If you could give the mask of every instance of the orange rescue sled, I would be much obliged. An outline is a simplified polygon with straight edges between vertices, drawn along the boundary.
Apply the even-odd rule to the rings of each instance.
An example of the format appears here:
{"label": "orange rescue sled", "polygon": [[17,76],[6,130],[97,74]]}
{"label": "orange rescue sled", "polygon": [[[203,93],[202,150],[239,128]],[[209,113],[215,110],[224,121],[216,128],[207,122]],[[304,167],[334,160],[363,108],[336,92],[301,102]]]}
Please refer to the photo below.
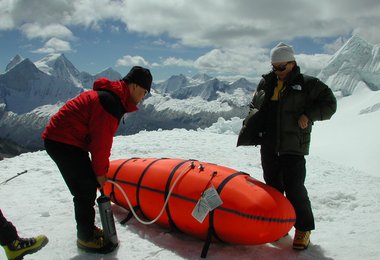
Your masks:
{"label": "orange rescue sled", "polygon": [[[178,181],[169,198],[165,211],[157,221],[161,226],[173,228],[207,241],[212,238],[229,243],[250,245],[261,244],[277,240],[286,234],[291,229],[295,222],[295,212],[289,201],[279,192],[273,188],[251,177],[247,174],[230,168],[214,164],[192,160],[161,158],[130,158],[132,159],[116,160],[111,162],[107,177],[118,184],[124,191],[128,197],[134,209],[138,209],[140,214],[147,219],[155,219],[160,212],[174,182]],[[215,187],[223,203],[208,214],[202,223],[193,217],[192,213],[203,192],[211,186]],[[127,202],[120,190],[114,184],[107,182],[104,187],[105,194],[111,197],[113,202],[129,210]]]}

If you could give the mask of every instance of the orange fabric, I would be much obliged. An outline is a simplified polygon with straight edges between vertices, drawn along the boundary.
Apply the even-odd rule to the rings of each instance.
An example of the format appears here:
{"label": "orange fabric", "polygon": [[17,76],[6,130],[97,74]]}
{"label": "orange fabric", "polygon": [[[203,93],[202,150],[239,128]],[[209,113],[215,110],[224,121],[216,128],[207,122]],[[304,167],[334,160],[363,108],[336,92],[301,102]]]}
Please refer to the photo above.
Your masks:
{"label": "orange fabric", "polygon": [[[222,241],[237,244],[261,244],[277,240],[287,233],[295,223],[295,212],[289,201],[278,191],[247,175],[241,174],[236,170],[222,166],[202,162],[194,161],[194,167],[185,174],[174,189],[164,214],[159,219],[157,223],[165,227],[169,226],[169,214],[176,228],[183,232],[202,239],[206,238],[209,226],[210,213],[202,223],[198,222],[191,214],[203,191],[213,185],[216,189],[232,175],[238,173],[237,175],[229,180],[219,194],[224,203],[213,211],[213,221],[216,234]],[[143,215],[149,219],[155,219],[165,203],[165,195],[178,176],[189,166],[190,162],[179,159],[166,159],[144,158],[145,159],[118,160],[112,161],[107,177],[121,185],[134,207],[139,206]],[[109,182],[104,186],[104,190],[107,195],[112,194],[111,199],[120,206],[128,209],[128,205],[118,188]],[[217,175],[212,178],[214,171]]]}

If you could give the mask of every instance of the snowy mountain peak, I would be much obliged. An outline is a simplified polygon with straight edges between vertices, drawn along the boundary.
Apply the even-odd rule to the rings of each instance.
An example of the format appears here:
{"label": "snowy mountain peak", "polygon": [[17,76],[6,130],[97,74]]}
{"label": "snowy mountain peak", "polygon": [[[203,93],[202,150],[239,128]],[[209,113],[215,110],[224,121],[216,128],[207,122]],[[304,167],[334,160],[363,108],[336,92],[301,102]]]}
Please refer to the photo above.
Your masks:
{"label": "snowy mountain peak", "polygon": [[156,89],[158,92],[165,93],[172,93],[188,85],[189,83],[189,79],[185,76],[182,74],[178,75],[174,75],[172,76],[167,80],[163,82],[156,85]]}
{"label": "snowy mountain peak", "polygon": [[321,80],[331,87],[335,92],[339,92],[344,96],[351,95],[357,87],[364,88],[362,87],[375,91],[380,89],[380,85],[377,83],[380,82],[380,45],[372,45],[357,35],[355,35],[341,47],[331,59],[326,67],[322,70],[318,76]]}
{"label": "snowy mountain peak", "polygon": [[367,42],[363,39],[358,36],[359,35],[355,35],[349,39],[335,54],[332,58],[332,60],[336,59],[340,59],[342,56],[347,58],[352,62],[357,62],[361,63],[362,58],[364,60],[368,58],[372,51],[373,45]]}
{"label": "snowy mountain peak", "polygon": [[16,56],[12,58],[6,67],[5,72],[6,70],[6,72],[10,70],[18,64],[24,60],[24,58],[23,58],[19,55],[17,54]]}
{"label": "snowy mountain peak", "polygon": [[11,77],[14,75],[18,75],[18,81],[21,82],[29,80],[35,77],[33,76],[40,72],[33,62],[27,58],[22,60],[19,63],[15,64],[15,66],[6,73],[2,75],[4,75],[4,77]]}
{"label": "snowy mountain peak", "polygon": [[42,71],[50,75],[52,74],[53,68],[58,60],[64,60],[65,58],[64,54],[63,54],[51,53],[53,54],[49,54],[43,58],[35,62],[36,66]]}
{"label": "snowy mountain peak", "polygon": [[235,90],[236,89],[243,89],[247,90],[247,92],[251,94],[256,89],[257,85],[251,82],[244,78],[241,78],[231,84],[230,85],[229,89]]}
{"label": "snowy mountain peak", "polygon": [[114,70],[110,67],[107,68],[101,71],[101,73],[104,72],[112,72],[116,71]]}
{"label": "snowy mountain peak", "polygon": [[80,88],[81,84],[78,79],[80,73],[70,61],[66,58],[64,54],[53,53],[46,56],[40,60],[34,63],[39,69],[47,74],[63,80],[67,80],[72,82]]}
{"label": "snowy mountain peak", "polygon": [[232,83],[232,85],[234,85],[238,86],[243,85],[252,84],[252,83],[248,81],[248,80],[244,78],[241,78]]}
{"label": "snowy mountain peak", "polygon": [[110,67],[100,72],[93,76],[96,78],[105,77],[111,80],[117,80],[122,78],[121,74]]}
{"label": "snowy mountain peak", "polygon": [[195,75],[192,78],[193,80],[197,80],[202,81],[204,82],[209,80],[213,78],[212,77],[204,73],[199,73]]}
{"label": "snowy mountain peak", "polygon": [[188,78],[184,75],[182,74],[178,74],[180,75],[173,75],[166,81],[171,82],[175,82],[173,81],[180,82],[188,82]]}
{"label": "snowy mountain peak", "polygon": [[84,88],[88,89],[92,89],[93,82],[97,79],[103,77],[107,78],[111,80],[118,80],[122,78],[122,77],[119,72],[118,72],[111,68],[108,68],[104,70],[95,75],[92,75],[86,72],[80,72],[79,76],[78,77],[79,81],[80,81]]}
{"label": "snowy mountain peak", "polygon": [[0,74],[0,88],[1,102],[6,104],[6,110],[19,114],[27,113],[40,106],[48,104],[55,104],[69,99],[83,91],[84,90],[73,83],[69,81],[61,79],[45,73],[36,67],[36,65],[28,59],[24,59],[10,70],[4,74]]}

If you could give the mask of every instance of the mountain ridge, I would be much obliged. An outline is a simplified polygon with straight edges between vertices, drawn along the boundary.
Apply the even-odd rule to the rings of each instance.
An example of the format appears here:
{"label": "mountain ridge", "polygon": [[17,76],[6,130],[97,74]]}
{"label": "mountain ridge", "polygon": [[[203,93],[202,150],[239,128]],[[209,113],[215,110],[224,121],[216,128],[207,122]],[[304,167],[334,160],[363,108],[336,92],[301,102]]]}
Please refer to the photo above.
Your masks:
{"label": "mountain ridge", "polygon": [[[107,77],[113,80],[118,80],[123,77],[112,68],[108,68],[98,74],[92,75],[86,72],[80,72],[75,67],[63,54],[54,54],[43,58],[35,63],[26,58],[16,55],[7,66],[7,70],[4,74],[0,74],[0,138],[4,138],[33,150],[42,148],[40,134],[49,119],[63,103],[79,94],[92,88],[92,84],[95,79],[101,77]],[[258,83],[251,82],[244,78],[231,82],[223,81],[205,74],[197,74],[192,77],[181,75],[174,75],[161,83],[153,83],[151,92],[142,103],[138,112],[128,115],[125,119],[125,124],[120,124],[118,134],[128,135],[144,130],[150,131],[160,129],[167,130],[175,128],[195,129],[209,127],[221,117],[226,120],[236,117],[242,118],[248,113],[248,105]],[[335,53],[326,67],[321,70],[317,77],[331,87],[338,98],[348,96],[361,89],[377,92],[380,88],[380,45],[372,45],[355,35],[342,48]],[[368,104],[370,108],[377,104]]]}

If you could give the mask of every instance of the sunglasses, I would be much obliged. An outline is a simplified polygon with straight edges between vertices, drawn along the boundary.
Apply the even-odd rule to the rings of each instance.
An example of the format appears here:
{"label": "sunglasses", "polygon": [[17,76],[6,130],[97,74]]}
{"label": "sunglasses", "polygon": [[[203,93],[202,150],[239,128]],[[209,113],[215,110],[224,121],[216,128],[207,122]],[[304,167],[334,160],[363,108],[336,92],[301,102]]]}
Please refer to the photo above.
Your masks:
{"label": "sunglasses", "polygon": [[144,95],[145,97],[148,93],[148,90],[147,90],[139,85],[137,84],[135,85],[144,90]]}
{"label": "sunglasses", "polygon": [[273,65],[272,66],[273,71],[278,71],[280,72],[285,71],[288,64],[292,62],[288,62],[284,64],[275,65],[277,66]]}

